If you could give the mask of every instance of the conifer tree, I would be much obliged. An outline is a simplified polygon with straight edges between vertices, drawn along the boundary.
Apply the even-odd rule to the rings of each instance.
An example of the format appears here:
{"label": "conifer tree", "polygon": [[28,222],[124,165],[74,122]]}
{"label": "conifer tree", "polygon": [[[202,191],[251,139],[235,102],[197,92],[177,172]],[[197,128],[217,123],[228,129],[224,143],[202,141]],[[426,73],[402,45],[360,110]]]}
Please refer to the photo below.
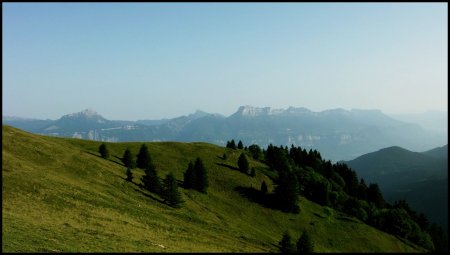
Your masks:
{"label": "conifer tree", "polygon": [[148,164],[144,172],[144,174],[141,178],[141,180],[144,186],[144,188],[151,192],[158,194],[160,194],[161,190],[161,184],[159,178],[158,178],[155,166],[151,163],[149,164]]}
{"label": "conifer tree", "polygon": [[294,246],[291,242],[291,238],[288,231],[287,231],[283,234],[282,238],[279,243],[280,247],[280,251],[283,253],[293,253],[294,251]]}
{"label": "conifer tree", "polygon": [[207,189],[209,185],[208,182],[208,178],[206,170],[201,159],[197,158],[194,165],[194,188],[203,193],[207,193]]}
{"label": "conifer tree", "polygon": [[162,191],[161,196],[164,200],[164,202],[173,207],[178,207],[181,202],[181,195],[179,191],[178,190],[178,186],[177,181],[171,172],[166,177],[163,182],[163,187]]}
{"label": "conifer tree", "polygon": [[253,167],[252,167],[250,172],[250,176],[254,177],[256,174],[255,168]]}
{"label": "conifer tree", "polygon": [[297,253],[303,254],[304,253],[312,253],[313,251],[313,243],[310,238],[309,235],[306,230],[304,230],[301,236],[298,240],[296,244],[297,248]]}
{"label": "conifer tree", "polygon": [[263,181],[261,185],[261,192],[264,194],[266,194],[268,191],[267,185],[265,181]]}
{"label": "conifer tree", "polygon": [[227,159],[227,154],[225,153],[223,153],[222,159],[225,160]]}
{"label": "conifer tree", "polygon": [[239,149],[243,149],[243,144],[241,140],[239,140],[237,147]]}
{"label": "conifer tree", "polygon": [[99,147],[99,153],[100,153],[102,158],[107,159],[109,158],[109,152],[105,144],[106,143],[102,143]]}
{"label": "conifer tree", "polygon": [[279,172],[279,176],[278,185],[275,190],[275,194],[280,207],[283,211],[290,212],[299,213],[298,198],[298,182],[296,176],[291,172],[283,173],[285,172]]}
{"label": "conifer tree", "polygon": [[131,182],[133,178],[132,173],[130,168],[128,166],[126,173],[127,177],[126,180],[130,182]]}
{"label": "conifer tree", "polygon": [[122,162],[124,163],[125,167],[130,168],[134,168],[134,163],[132,154],[129,148],[127,148],[124,153],[123,157],[122,158]]}
{"label": "conifer tree", "polygon": [[147,147],[146,144],[142,144],[138,153],[137,156],[136,164],[138,168],[145,169],[147,165],[151,163],[151,161],[152,161]]}
{"label": "conifer tree", "polygon": [[201,159],[197,158],[195,162],[196,163],[189,162],[188,168],[187,169],[184,174],[184,187],[188,189],[194,189],[204,193],[207,193],[207,189],[209,185],[208,182],[208,178],[206,170]]}
{"label": "conifer tree", "polygon": [[248,173],[249,168],[249,164],[247,159],[244,153],[241,153],[240,157],[238,159],[238,166],[241,172],[246,173]]}
{"label": "conifer tree", "polygon": [[367,190],[368,188],[363,178],[361,178],[360,181],[360,183],[358,187],[358,192],[357,194],[359,199],[363,200],[367,200]]}
{"label": "conifer tree", "polygon": [[378,184],[370,184],[367,190],[367,197],[368,201],[374,203],[375,206],[379,208],[383,208],[385,203],[383,196],[379,188]]}
{"label": "conifer tree", "polygon": [[234,139],[232,139],[230,143],[230,147],[228,148],[235,149],[236,149],[236,145]]}
{"label": "conifer tree", "polygon": [[184,183],[183,183],[185,188],[189,189],[194,188],[195,179],[194,172],[194,164],[191,162],[189,162],[188,167],[184,174]]}
{"label": "conifer tree", "polygon": [[255,144],[248,146],[248,150],[254,159],[258,160],[259,159],[262,152],[260,147],[257,145]]}

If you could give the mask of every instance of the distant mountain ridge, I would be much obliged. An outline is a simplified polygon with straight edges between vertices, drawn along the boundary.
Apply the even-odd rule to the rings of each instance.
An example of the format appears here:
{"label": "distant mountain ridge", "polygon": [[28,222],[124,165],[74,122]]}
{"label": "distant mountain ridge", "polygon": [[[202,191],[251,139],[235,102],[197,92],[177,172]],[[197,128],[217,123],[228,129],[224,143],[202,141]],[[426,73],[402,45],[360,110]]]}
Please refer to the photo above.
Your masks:
{"label": "distant mountain ridge", "polygon": [[425,152],[413,152],[397,146],[390,147],[366,154],[345,163],[357,172],[358,176],[364,179],[366,183],[378,183],[386,199],[391,203],[395,200],[404,199],[410,204],[413,209],[424,213],[433,221],[439,224],[446,230],[448,225],[448,144]]}
{"label": "distant mountain ridge", "polygon": [[444,111],[425,111],[427,112],[412,114],[390,114],[394,118],[406,122],[419,124],[423,128],[436,131],[447,133],[448,127],[448,112]]}
{"label": "distant mountain ridge", "polygon": [[442,159],[448,158],[448,144],[434,149],[432,149],[428,151],[423,152],[423,154],[437,158],[444,158]]}
{"label": "distant mountain ridge", "polygon": [[198,141],[224,145],[230,139],[242,140],[245,145],[256,144],[265,147],[271,143],[275,145],[298,146],[320,150],[323,156],[334,161],[351,159],[368,152],[381,148],[396,145],[413,150],[426,150],[440,145],[446,142],[445,136],[423,129],[418,125],[399,121],[388,116],[377,110],[363,110],[353,109],[349,111],[341,108],[315,112],[303,107],[289,107],[285,109],[266,107],[255,107],[247,105],[241,107],[234,113],[227,117],[219,114],[213,114],[201,111],[171,119],[130,121],[108,120],[103,117],[92,109],[64,116],[58,120],[42,122],[38,125],[33,125],[29,122],[3,119],[4,123],[30,132],[49,135],[115,142],[122,141],[178,141],[187,142]]}

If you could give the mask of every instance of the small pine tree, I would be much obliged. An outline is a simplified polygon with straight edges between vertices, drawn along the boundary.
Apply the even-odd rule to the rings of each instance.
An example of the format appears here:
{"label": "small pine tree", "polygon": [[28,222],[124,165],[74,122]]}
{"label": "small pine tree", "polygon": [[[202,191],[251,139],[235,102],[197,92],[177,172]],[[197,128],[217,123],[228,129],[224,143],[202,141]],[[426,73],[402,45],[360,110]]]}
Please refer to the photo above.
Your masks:
{"label": "small pine tree", "polygon": [[234,139],[232,139],[229,145],[229,148],[236,150],[236,145]]}
{"label": "small pine tree", "polygon": [[126,173],[127,177],[126,180],[130,182],[132,182],[133,176],[130,168],[127,168]]}
{"label": "small pine tree", "polygon": [[294,173],[290,172],[286,173],[280,171],[279,176],[278,185],[275,190],[275,194],[279,205],[282,210],[288,212],[298,213],[300,209],[298,205],[298,182],[296,177]]}
{"label": "small pine tree", "polygon": [[241,154],[238,160],[238,166],[241,172],[246,173],[248,172],[249,168],[249,164],[247,159],[244,153],[241,153]]}
{"label": "small pine tree", "polygon": [[302,234],[300,238],[298,240],[296,245],[297,247],[297,253],[302,253],[300,254],[307,253],[312,253],[314,248],[313,243],[310,238],[309,235],[305,229]]}
{"label": "small pine tree", "polygon": [[261,185],[261,192],[264,194],[266,194],[268,191],[267,185],[265,181],[263,181]]}
{"label": "small pine tree", "polygon": [[253,167],[252,167],[250,172],[250,176],[254,177],[256,174],[255,168]]}
{"label": "small pine tree", "polygon": [[369,202],[373,203],[379,208],[383,208],[385,203],[383,196],[379,188],[378,184],[370,184],[367,190],[367,197]]}
{"label": "small pine tree", "polygon": [[243,144],[241,140],[239,140],[237,147],[239,149],[243,149]]}
{"label": "small pine tree", "polygon": [[148,164],[144,172],[144,174],[141,178],[141,180],[144,186],[144,188],[151,192],[158,194],[160,194],[161,190],[161,184],[159,179],[154,165],[152,164]]}
{"label": "small pine tree", "polygon": [[146,144],[142,144],[140,148],[139,152],[137,155],[136,165],[138,168],[145,169],[147,165],[151,163],[151,161],[152,161],[147,147]]}
{"label": "small pine tree", "polygon": [[227,159],[227,154],[225,153],[223,153],[222,159],[225,160]]}
{"label": "small pine tree", "polygon": [[254,144],[248,147],[248,150],[253,158],[257,160],[261,157],[262,153],[261,149],[258,145]]}
{"label": "small pine tree", "polygon": [[203,193],[207,193],[207,189],[209,185],[208,183],[208,179],[206,170],[201,159],[197,158],[194,165],[194,188],[199,191]]}
{"label": "small pine tree", "polygon": [[283,235],[282,238],[279,243],[280,247],[280,251],[283,253],[293,253],[294,251],[294,246],[291,242],[291,238],[287,230]]}
{"label": "small pine tree", "polygon": [[194,172],[194,164],[191,162],[189,162],[188,167],[184,174],[184,183],[183,183],[185,188],[189,189],[194,188],[195,179]]}
{"label": "small pine tree", "polygon": [[178,186],[177,181],[171,172],[166,177],[163,182],[163,188],[161,194],[161,196],[164,200],[164,202],[173,207],[179,207],[180,203],[182,202],[180,193],[178,190]]}
{"label": "small pine tree", "polygon": [[122,162],[124,163],[125,167],[130,168],[134,168],[134,163],[132,154],[129,148],[127,148],[124,153],[123,157],[122,158]]}
{"label": "small pine tree", "polygon": [[109,158],[109,152],[105,144],[103,142],[99,147],[99,153],[100,153],[102,158],[107,159]]}

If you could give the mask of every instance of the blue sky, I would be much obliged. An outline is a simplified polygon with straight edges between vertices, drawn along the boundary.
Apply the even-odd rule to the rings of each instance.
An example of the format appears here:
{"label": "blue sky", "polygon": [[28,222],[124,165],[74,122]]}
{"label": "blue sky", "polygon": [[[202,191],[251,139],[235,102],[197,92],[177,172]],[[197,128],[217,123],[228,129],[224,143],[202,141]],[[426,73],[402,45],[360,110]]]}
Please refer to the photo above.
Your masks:
{"label": "blue sky", "polygon": [[338,108],[379,109],[386,113],[407,113],[431,110],[447,110],[448,58],[448,3],[376,3],[368,4],[358,3],[151,3],[58,3],[3,3],[3,115],[55,119],[65,114],[92,108],[107,118],[128,120],[164,118],[189,114],[198,109],[230,116],[240,105],[268,106],[277,108],[306,107],[314,111]]}

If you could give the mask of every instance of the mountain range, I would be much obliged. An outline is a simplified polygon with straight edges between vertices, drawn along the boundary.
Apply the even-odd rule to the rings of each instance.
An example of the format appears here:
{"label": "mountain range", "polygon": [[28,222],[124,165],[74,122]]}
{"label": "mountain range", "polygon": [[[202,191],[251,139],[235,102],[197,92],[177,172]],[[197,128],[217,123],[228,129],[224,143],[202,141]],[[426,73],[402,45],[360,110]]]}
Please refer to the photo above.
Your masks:
{"label": "mountain range", "polygon": [[235,113],[227,117],[219,114],[214,114],[198,111],[192,114],[171,119],[130,121],[112,120],[107,120],[92,109],[66,115],[57,120],[41,120],[4,117],[3,123],[34,133],[57,136],[78,138],[102,141],[118,142],[135,141],[177,141],[186,142],[199,141],[222,145],[231,139],[242,140],[245,145],[257,144],[264,147],[271,143],[275,145],[298,146],[320,150],[323,156],[333,161],[342,160],[349,160],[368,152],[394,145],[417,151],[421,151],[443,145],[447,142],[447,135],[424,129],[416,124],[400,121],[383,114],[380,110],[337,109],[315,112],[303,107],[297,108],[277,109],[266,107],[241,106]]}
{"label": "mountain range", "polygon": [[407,122],[416,123],[422,127],[426,129],[433,130],[438,132],[447,133],[448,127],[448,112],[433,110],[435,111],[428,111],[421,113],[411,114],[390,114],[390,116],[396,119]]}
{"label": "mountain range", "polygon": [[407,201],[414,210],[424,213],[430,220],[439,224],[443,229],[447,229],[448,225],[448,144],[422,153],[410,151],[397,146],[386,148],[363,155],[353,160],[344,162],[357,172],[358,176],[364,178],[366,183],[378,183],[384,196],[390,203],[402,199]]}

